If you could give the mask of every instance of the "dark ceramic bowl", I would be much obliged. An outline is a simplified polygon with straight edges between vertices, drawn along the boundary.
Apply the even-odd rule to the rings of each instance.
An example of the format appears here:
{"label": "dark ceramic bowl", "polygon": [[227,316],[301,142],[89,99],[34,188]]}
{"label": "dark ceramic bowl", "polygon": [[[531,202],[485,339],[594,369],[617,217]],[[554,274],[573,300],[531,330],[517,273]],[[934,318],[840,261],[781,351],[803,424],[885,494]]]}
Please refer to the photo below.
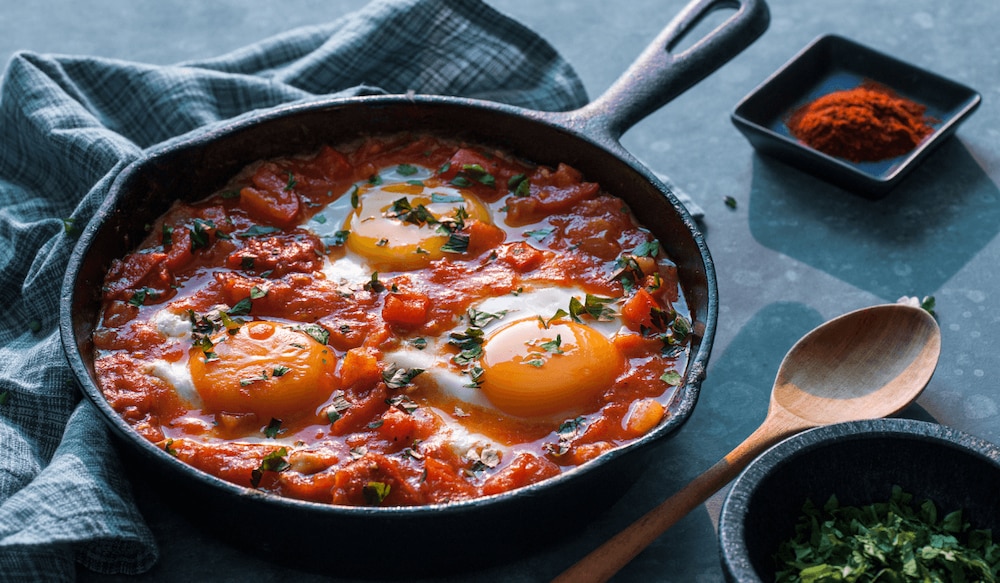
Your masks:
{"label": "dark ceramic bowl", "polygon": [[[770,155],[866,198],[879,198],[885,195],[924,158],[958,127],[980,105],[980,95],[970,88],[839,36],[828,35],[819,37],[755,89],[738,104],[730,119],[758,151]],[[933,132],[907,154],[876,162],[854,162],[828,155],[805,145],[791,136],[786,122],[791,113],[820,96],[836,91],[854,88],[867,80],[885,86],[901,96],[926,106],[926,116],[933,119]]]}
{"label": "dark ceramic bowl", "polygon": [[893,485],[899,485],[917,501],[930,498],[942,513],[960,509],[974,528],[987,528],[1000,533],[1000,446],[935,423],[905,419],[878,419],[833,425],[808,431],[779,443],[754,461],[735,482],[723,505],[719,527],[721,560],[728,582],[753,583],[773,581],[775,574],[774,554],[780,543],[794,536],[794,525],[807,498],[821,506],[834,493],[842,506],[859,506],[888,500]]}

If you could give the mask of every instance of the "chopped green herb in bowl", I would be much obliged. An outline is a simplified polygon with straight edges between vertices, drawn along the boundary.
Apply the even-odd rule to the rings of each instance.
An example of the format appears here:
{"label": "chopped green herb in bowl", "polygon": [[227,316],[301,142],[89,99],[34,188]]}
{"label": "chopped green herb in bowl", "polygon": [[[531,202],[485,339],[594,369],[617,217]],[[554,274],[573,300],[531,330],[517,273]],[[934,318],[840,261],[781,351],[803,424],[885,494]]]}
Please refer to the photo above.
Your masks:
{"label": "chopped green herb in bowl", "polygon": [[997,582],[1000,561],[1000,445],[937,423],[905,418],[888,418],[833,424],[805,431],[775,445],[751,463],[733,484],[723,504],[718,525],[721,564],[728,583],[827,583],[831,582],[924,583]]}
{"label": "chopped green herb in bowl", "polygon": [[975,529],[965,520],[961,508],[941,515],[936,504],[928,498],[918,502],[899,486],[894,486],[889,501],[862,506],[841,506],[835,494],[820,508],[807,499],[795,528],[795,536],[780,545],[775,556],[777,564],[776,583],[818,583],[830,581],[875,582],[979,582],[996,581],[1000,567],[1000,545],[994,542],[991,530]]}

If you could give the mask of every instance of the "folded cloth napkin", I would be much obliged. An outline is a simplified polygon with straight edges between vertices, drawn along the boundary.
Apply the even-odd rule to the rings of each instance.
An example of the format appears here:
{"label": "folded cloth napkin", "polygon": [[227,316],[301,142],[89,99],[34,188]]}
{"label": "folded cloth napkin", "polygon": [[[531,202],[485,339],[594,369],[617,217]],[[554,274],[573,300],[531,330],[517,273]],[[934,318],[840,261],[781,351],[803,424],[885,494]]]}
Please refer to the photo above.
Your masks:
{"label": "folded cloth napkin", "polygon": [[146,148],[253,110],[334,94],[352,95],[377,91],[365,84],[376,83],[387,93],[449,94],[502,101],[534,109],[557,110],[579,107],[588,99],[576,74],[551,46],[524,27],[476,0],[381,0],[329,24],[298,29],[215,59],[161,67],[95,58],[19,53],[8,64],[0,91],[0,298],[0,517],[0,579],[19,581],[73,580],[77,562],[98,573],[144,573],[157,559],[157,546],[137,509],[96,408],[81,399],[64,359],[58,329],[60,287],[76,235],[95,212],[115,175]]}

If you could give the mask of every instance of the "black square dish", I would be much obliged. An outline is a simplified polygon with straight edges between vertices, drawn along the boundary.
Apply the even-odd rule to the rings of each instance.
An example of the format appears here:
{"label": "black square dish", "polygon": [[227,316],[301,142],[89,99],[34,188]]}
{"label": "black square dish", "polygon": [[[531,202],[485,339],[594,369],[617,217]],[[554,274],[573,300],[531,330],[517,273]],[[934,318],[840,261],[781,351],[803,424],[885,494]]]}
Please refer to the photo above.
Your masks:
{"label": "black square dish", "polygon": [[[970,88],[836,35],[825,35],[816,39],[740,102],[732,113],[732,121],[758,151],[774,156],[854,193],[873,199],[882,197],[922,159],[954,131],[963,120],[977,108],[981,100],[980,95]],[[806,145],[791,135],[787,122],[792,113],[817,98],[835,91],[852,89],[865,83],[873,83],[883,86],[899,96],[913,101],[926,107],[925,115],[933,131],[908,152],[899,156],[874,162],[856,162],[826,154]]]}

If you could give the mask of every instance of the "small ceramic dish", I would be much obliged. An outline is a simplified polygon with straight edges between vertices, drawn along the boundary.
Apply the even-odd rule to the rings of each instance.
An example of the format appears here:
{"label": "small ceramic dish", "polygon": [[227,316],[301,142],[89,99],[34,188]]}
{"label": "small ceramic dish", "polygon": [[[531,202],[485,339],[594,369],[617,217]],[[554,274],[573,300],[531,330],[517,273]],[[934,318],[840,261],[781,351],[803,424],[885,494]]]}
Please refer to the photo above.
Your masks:
{"label": "small ceramic dish", "polygon": [[[977,108],[981,100],[980,95],[970,88],[836,35],[825,35],[816,39],[741,101],[732,114],[732,121],[758,151],[771,155],[865,198],[882,198],[921,160],[957,129],[959,124]],[[791,135],[787,122],[793,111],[830,92],[855,88],[865,82],[873,82],[889,89],[899,96],[926,106],[925,116],[930,119],[933,131],[912,150],[900,156],[875,162],[854,162],[828,155],[805,145]]]}
{"label": "small ceramic dish", "polygon": [[719,535],[722,566],[730,583],[758,583],[775,580],[776,566],[774,556],[780,544],[795,535],[795,525],[807,498],[820,508],[834,493],[842,507],[861,506],[888,501],[894,485],[913,496],[914,507],[927,498],[935,504],[940,515],[962,509],[963,519],[976,529],[992,529],[995,538],[1000,531],[1000,446],[938,424],[907,419],[877,419],[825,426],[801,433],[774,446],[752,463],[735,482],[724,503],[719,522]]}

